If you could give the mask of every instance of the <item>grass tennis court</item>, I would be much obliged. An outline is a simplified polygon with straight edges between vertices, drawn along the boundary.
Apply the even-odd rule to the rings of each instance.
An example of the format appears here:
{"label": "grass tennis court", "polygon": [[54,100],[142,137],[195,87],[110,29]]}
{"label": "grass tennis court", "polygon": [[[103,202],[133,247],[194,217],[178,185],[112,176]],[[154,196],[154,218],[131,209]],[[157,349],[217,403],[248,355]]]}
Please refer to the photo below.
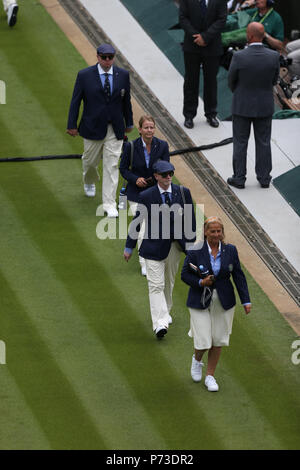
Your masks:
{"label": "grass tennis court", "polygon": [[[128,265],[122,259],[124,240],[99,240],[96,236],[98,195],[94,201],[84,197],[81,182],[81,162],[76,160],[0,164],[0,207],[1,219],[0,268],[0,339],[6,346],[6,364],[0,365],[0,449],[300,449],[300,367],[291,363],[292,345],[297,336],[252,278],[247,275],[254,307],[248,318],[241,307],[237,307],[230,349],[225,349],[216,373],[221,390],[216,394],[208,393],[203,384],[193,384],[189,372],[193,345],[188,337],[188,312],[185,306],[187,289],[178,276],[174,293],[173,323],[165,340],[158,343],[151,331],[146,281],[140,274],[136,253]],[[19,21],[13,30],[7,29],[2,11],[0,31],[0,79],[5,81],[7,88],[6,105],[0,105],[0,158],[24,156],[81,153],[82,139],[73,139],[65,134],[68,107],[77,71],[86,65],[38,2],[27,0],[20,3]]]}

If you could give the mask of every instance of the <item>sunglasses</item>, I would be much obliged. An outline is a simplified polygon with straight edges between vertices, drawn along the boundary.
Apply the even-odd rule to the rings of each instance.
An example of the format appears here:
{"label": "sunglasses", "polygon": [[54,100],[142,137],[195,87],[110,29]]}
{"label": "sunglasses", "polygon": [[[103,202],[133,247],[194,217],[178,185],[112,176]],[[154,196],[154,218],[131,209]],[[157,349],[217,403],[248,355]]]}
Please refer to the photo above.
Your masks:
{"label": "sunglasses", "polygon": [[105,55],[104,54],[100,54],[100,58],[103,60],[107,60],[107,59],[111,60],[115,57],[114,56],[113,54],[109,54]]}
{"label": "sunglasses", "polygon": [[167,178],[169,176],[173,177],[172,176],[174,175],[174,171],[169,171],[167,172],[159,173],[161,177],[162,176],[163,178]]}

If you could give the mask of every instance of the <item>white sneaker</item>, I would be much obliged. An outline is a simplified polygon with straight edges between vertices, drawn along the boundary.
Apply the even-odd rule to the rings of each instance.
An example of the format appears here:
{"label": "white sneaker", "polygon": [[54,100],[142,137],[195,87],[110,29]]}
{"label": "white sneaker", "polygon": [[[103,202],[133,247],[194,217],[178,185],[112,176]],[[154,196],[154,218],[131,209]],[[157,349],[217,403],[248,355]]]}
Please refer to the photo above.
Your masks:
{"label": "white sneaker", "polygon": [[205,384],[208,390],[209,391],[214,392],[219,390],[219,387],[214,377],[210,375],[207,375],[205,379]]}
{"label": "white sneaker", "polygon": [[202,372],[203,362],[199,361],[196,360],[194,354],[192,358],[191,372],[191,376],[194,382],[200,382],[202,378]]}
{"label": "white sneaker", "polygon": [[11,27],[15,25],[17,20],[18,5],[16,4],[10,4],[7,11],[7,17],[8,25]]}
{"label": "white sneaker", "polygon": [[96,188],[95,184],[84,184],[84,192],[87,197],[95,197],[96,193]]}
{"label": "white sneaker", "polygon": [[107,214],[107,217],[112,218],[117,218],[119,216],[118,211],[116,208],[112,207],[111,208],[105,209],[104,208],[104,212],[108,213]]}

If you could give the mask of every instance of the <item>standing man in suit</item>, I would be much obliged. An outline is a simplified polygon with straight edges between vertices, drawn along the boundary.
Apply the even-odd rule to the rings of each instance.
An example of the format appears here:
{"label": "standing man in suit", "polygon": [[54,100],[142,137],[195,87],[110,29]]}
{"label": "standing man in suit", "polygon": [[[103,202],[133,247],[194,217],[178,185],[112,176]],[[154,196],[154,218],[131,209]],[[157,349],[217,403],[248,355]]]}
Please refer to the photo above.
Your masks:
{"label": "standing man in suit", "polygon": [[[123,142],[124,132],[130,132],[133,127],[133,119],[131,101],[129,72],[114,65],[115,49],[109,44],[102,44],[97,49],[98,64],[85,68],[78,73],[70,106],[67,129],[67,133],[73,136],[80,134],[84,139],[84,152],[82,157],[84,190],[87,197],[94,197],[96,193],[96,183],[99,179],[98,166],[103,155],[103,170],[102,199],[103,209],[109,217],[118,217],[116,206],[116,193],[119,175],[118,164]],[[84,108],[78,129],[77,124],[80,106],[83,100]]]}
{"label": "standing man in suit", "polygon": [[180,0],[179,15],[179,21],[182,28],[185,32],[183,48],[185,68],[184,87],[184,95],[183,114],[185,118],[184,125],[188,128],[193,128],[194,125],[193,120],[197,113],[199,90],[200,67],[202,63],[203,70],[204,88],[204,109],[205,115],[210,126],[214,127],[218,127],[220,122],[216,119],[217,113],[217,75],[219,67],[220,57],[223,53],[223,49],[221,39],[221,33],[226,24],[227,12],[227,0]]}
{"label": "standing man in suit", "polygon": [[172,183],[172,178],[175,168],[170,162],[162,160],[156,163],[154,173],[157,183],[156,185],[140,193],[138,209],[135,217],[130,225],[124,253],[124,257],[126,261],[130,259],[132,252],[136,245],[141,224],[145,220],[145,230],[144,237],[138,253],[145,259],[149,294],[150,307],[153,329],[158,339],[163,338],[168,331],[168,327],[172,320],[170,313],[172,305],[172,295],[176,274],[178,270],[181,254],[187,250],[189,244],[195,240],[196,224],[192,200],[190,192],[187,188],[181,187]]}
{"label": "standing man in suit", "polygon": [[271,140],[272,118],[274,110],[273,87],[276,83],[279,75],[279,53],[266,47],[262,44],[265,34],[264,26],[260,23],[252,22],[247,26],[247,40],[249,46],[242,50],[234,53],[229,70],[228,79],[229,86],[233,94],[232,114],[233,134],[233,176],[227,179],[228,184],[240,189],[245,188],[247,151],[251,127],[253,122],[256,151],[256,160],[255,169],[257,178],[262,188],[268,188],[271,180],[272,161],[271,150]]}

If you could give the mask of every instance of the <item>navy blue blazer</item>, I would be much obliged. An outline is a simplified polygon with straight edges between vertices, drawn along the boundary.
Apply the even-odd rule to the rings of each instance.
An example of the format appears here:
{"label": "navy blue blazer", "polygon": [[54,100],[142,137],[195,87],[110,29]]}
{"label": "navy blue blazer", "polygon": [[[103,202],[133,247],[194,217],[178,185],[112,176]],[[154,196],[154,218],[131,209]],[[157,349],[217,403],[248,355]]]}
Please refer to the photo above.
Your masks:
{"label": "navy blue blazer", "polygon": [[[67,129],[79,129],[79,134],[86,139],[95,140],[102,140],[106,137],[108,123],[112,124],[115,135],[118,140],[123,139],[125,128],[133,126],[133,120],[130,91],[129,72],[114,65],[113,68],[113,89],[111,98],[108,104],[96,64],[79,71],[75,84],[71,101],[68,120]],[[79,126],[77,124],[81,102],[83,102],[83,111]]]}
{"label": "navy blue blazer", "polygon": [[[242,304],[250,303],[250,298],[246,278],[241,268],[237,250],[234,245],[221,243],[221,265],[219,273],[215,278],[214,286],[224,310],[232,308],[236,303],[235,295],[233,285],[230,278],[232,278],[236,287]],[[213,274],[207,243],[205,241],[201,249],[197,249],[197,244],[195,244],[195,248],[188,251],[181,273],[181,279],[190,286],[187,302],[187,306],[192,308],[201,309],[207,308],[210,304],[211,298],[206,301],[204,305],[200,302],[204,288],[199,286],[199,277],[189,266],[189,262],[197,266],[203,265],[204,269],[208,269],[210,274]]]}
{"label": "navy blue blazer", "polygon": [[133,141],[134,146],[132,166],[130,169],[131,150],[131,146],[128,141],[124,145],[119,168],[120,172],[124,179],[128,181],[126,189],[126,195],[128,200],[137,202],[140,192],[145,190],[145,188],[141,188],[136,185],[136,180],[140,177],[148,178],[149,177],[153,177],[153,165],[158,159],[168,161],[170,160],[168,143],[153,136],[151,146],[149,168],[147,168],[145,159],[143,143],[141,137]]}
{"label": "navy blue blazer", "polygon": [[[145,232],[147,236],[143,240],[139,252],[140,256],[146,259],[157,260],[164,260],[168,255],[171,247],[171,243],[176,240],[186,254],[187,248],[187,244],[195,242],[196,233],[196,222],[192,198],[189,189],[183,187],[185,202],[183,201],[180,189],[178,185],[172,183],[172,207],[175,203],[174,213],[171,208],[169,213],[170,221],[170,235],[167,239],[164,235],[162,224],[163,217],[160,210],[158,218],[152,217],[154,212],[153,206],[159,209],[163,203],[162,198],[157,185],[143,191],[139,194],[139,203],[136,214],[130,225],[126,244],[126,248],[134,249],[137,242],[137,237],[131,237],[132,230],[139,232],[141,220],[145,220]],[[174,234],[174,229],[175,223],[181,224],[181,230]],[[184,203],[189,205],[189,208],[185,208],[186,214],[184,218]],[[177,221],[173,221],[176,216]]]}

